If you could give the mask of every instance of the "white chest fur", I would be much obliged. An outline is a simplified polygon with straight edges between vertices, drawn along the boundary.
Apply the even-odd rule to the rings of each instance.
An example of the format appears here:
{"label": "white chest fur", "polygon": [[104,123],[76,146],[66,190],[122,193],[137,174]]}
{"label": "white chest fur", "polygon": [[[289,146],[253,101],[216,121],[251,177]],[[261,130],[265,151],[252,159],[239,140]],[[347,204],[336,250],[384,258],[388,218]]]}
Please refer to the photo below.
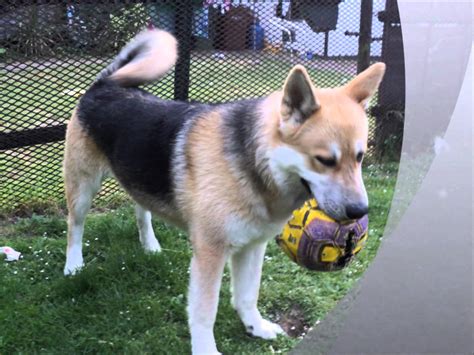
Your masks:
{"label": "white chest fur", "polygon": [[250,220],[236,216],[231,216],[227,219],[225,227],[227,235],[227,239],[232,251],[236,251],[247,245],[255,243],[265,242],[274,237],[281,232],[286,220],[276,221],[271,222]]}

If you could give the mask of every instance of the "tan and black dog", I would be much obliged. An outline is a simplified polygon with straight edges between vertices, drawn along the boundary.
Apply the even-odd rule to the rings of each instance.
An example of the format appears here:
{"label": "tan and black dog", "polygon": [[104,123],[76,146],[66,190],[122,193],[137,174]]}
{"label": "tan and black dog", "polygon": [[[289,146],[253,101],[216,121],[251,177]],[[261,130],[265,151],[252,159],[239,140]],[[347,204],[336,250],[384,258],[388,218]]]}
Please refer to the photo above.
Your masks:
{"label": "tan and black dog", "polygon": [[114,176],[135,201],[140,241],[148,252],[160,252],[160,246],[152,230],[151,212],[189,232],[193,248],[188,304],[188,311],[193,353],[217,353],[213,330],[223,269],[228,260],[231,268],[233,296],[232,301],[248,332],[255,336],[271,339],[283,332],[280,326],[262,318],[257,308],[261,271],[267,241],[279,233],[293,211],[313,195],[326,213],[338,220],[357,218],[367,213],[368,201],[361,173],[361,162],[367,147],[368,123],[364,108],[382,80],[385,64],[374,64],[343,87],[331,89],[316,89],[303,66],[296,66],[290,71],[282,90],[261,98],[218,105],[196,104],[162,100],[138,88],[140,84],[156,80],[173,66],[177,58],[177,43],[173,36],[163,31],[153,30],[140,33],[98,77],[96,81],[81,99],[68,125],[64,168],[68,209],[68,242],[65,274],[74,274],[83,266],[82,243],[85,216],[105,176]]}

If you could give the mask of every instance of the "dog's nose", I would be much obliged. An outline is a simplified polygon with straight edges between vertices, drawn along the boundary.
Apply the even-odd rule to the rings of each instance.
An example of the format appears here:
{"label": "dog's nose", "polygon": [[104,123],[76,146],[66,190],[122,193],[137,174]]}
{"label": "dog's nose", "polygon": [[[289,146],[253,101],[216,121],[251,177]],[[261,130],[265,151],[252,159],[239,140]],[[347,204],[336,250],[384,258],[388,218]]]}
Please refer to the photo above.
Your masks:
{"label": "dog's nose", "polygon": [[347,206],[346,207],[346,214],[349,219],[358,219],[362,217],[368,213],[368,206],[364,204],[352,204]]}

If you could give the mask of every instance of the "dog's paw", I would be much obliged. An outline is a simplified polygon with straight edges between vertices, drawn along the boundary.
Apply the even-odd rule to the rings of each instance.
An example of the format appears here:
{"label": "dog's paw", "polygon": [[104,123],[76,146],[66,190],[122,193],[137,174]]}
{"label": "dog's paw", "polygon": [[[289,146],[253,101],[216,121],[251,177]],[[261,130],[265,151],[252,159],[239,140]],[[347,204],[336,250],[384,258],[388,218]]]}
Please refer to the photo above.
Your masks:
{"label": "dog's paw", "polygon": [[84,267],[84,263],[80,263],[74,264],[66,263],[65,267],[64,268],[64,275],[67,276],[71,276],[76,274],[80,272],[80,270]]}
{"label": "dog's paw", "polygon": [[66,263],[64,269],[64,274],[65,276],[74,275],[78,273],[84,266],[84,262],[83,260],[82,253],[79,251],[72,249],[68,254],[66,259]]}
{"label": "dog's paw", "polygon": [[265,339],[274,339],[280,334],[285,334],[282,328],[277,324],[269,321],[262,318],[259,322],[253,323],[255,324],[246,325],[246,329],[249,334],[253,336],[258,337]]}
{"label": "dog's paw", "polygon": [[197,350],[194,346],[192,350],[192,355],[222,355],[222,353],[218,351],[215,345],[214,345],[210,347],[208,347],[206,346],[197,348]]}
{"label": "dog's paw", "polygon": [[145,253],[150,254],[156,254],[161,252],[161,247],[158,241],[156,239],[154,242],[150,242],[143,245],[143,246]]}
{"label": "dog's paw", "polygon": [[145,253],[151,254],[160,253],[161,251],[161,247],[159,243],[154,234],[155,233],[151,233],[147,235],[145,236],[147,237],[142,237],[142,235],[140,235],[140,240]]}

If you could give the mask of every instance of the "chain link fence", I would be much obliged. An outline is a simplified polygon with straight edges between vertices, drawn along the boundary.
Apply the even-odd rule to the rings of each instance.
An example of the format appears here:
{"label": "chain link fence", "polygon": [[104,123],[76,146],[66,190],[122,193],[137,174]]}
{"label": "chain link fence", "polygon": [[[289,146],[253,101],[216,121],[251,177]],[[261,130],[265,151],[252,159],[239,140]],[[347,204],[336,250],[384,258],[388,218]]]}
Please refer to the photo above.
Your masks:
{"label": "chain link fence", "polygon": [[[171,31],[178,38],[180,55],[176,68],[158,82],[144,87],[161,98],[209,102],[222,102],[265,95],[281,88],[287,74],[293,65],[300,63],[306,67],[317,86],[330,87],[343,84],[371,62],[381,60],[387,63],[387,75],[390,80],[384,80],[377,100],[372,103],[369,144],[372,158],[397,157],[403,128],[404,82],[402,42],[396,0],[336,0],[246,1],[214,0],[108,1],[0,0],[0,81],[1,85],[0,112],[0,211],[18,212],[26,207],[39,206],[63,200],[62,161],[65,126],[77,101],[101,70],[127,41],[144,28],[156,27]],[[113,179],[103,185],[99,199],[110,199],[122,193]]]}

